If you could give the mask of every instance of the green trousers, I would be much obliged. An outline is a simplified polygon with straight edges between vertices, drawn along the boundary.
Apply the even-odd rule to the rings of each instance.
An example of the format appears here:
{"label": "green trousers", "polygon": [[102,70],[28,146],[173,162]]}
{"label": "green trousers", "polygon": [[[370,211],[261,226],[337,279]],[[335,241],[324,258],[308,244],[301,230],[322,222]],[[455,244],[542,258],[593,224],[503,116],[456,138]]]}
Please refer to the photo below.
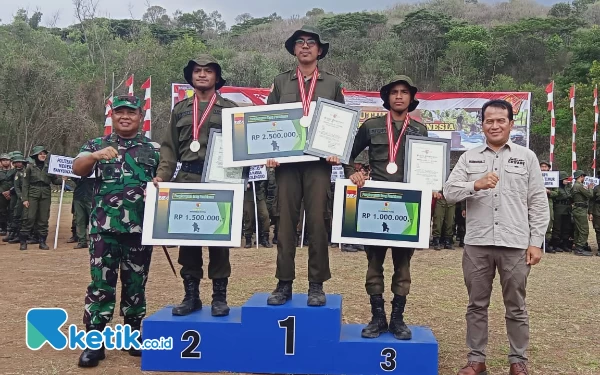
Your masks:
{"label": "green trousers", "polygon": [[455,221],[455,205],[448,205],[445,200],[438,200],[435,205],[433,217],[432,236],[435,237],[442,237],[450,239],[453,237]]}
{"label": "green trousers", "polygon": [[74,208],[74,215],[76,223],[76,230],[79,243],[83,244],[87,243],[88,225],[89,225],[91,210],[91,201],[85,200],[73,200]]}
{"label": "green trousers", "polygon": [[45,238],[48,234],[48,224],[49,220],[51,203],[50,188],[47,188],[47,193],[41,190],[36,190],[37,195],[30,192],[29,199],[29,208],[24,208],[23,212],[22,221],[21,233],[25,235],[29,235],[34,227],[38,230],[38,235]]}
{"label": "green trousers", "polygon": [[587,209],[585,208],[573,207],[573,218],[575,226],[574,239],[574,245],[582,247],[587,243],[589,234],[589,227]]}

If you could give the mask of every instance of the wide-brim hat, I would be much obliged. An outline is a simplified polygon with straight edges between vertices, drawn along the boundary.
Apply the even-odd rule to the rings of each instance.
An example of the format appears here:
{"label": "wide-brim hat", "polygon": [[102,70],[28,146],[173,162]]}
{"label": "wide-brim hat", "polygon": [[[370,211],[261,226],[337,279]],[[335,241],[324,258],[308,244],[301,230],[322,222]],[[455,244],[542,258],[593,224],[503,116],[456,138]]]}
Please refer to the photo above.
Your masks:
{"label": "wide-brim hat", "polygon": [[559,179],[560,181],[564,181],[564,180],[569,178],[569,177],[568,173],[564,171],[560,171],[559,174]]}
{"label": "wide-brim hat", "polygon": [[196,58],[189,61],[187,65],[183,68],[184,77],[188,84],[192,85],[193,87],[192,74],[195,65],[202,66],[207,66],[211,65],[215,67],[217,71],[217,75],[218,79],[215,86],[215,89],[218,90],[226,84],[226,80],[222,76],[222,69],[220,65],[214,57],[208,54],[203,54]]}
{"label": "wide-brim hat", "polygon": [[587,174],[581,170],[576,170],[573,175],[574,178],[578,178],[582,176],[587,176]]}
{"label": "wide-brim hat", "polygon": [[412,112],[416,109],[420,102],[416,99],[416,95],[418,91],[418,89],[413,83],[410,77],[404,75],[400,75],[393,78],[391,82],[383,86],[380,90],[380,96],[383,101],[383,107],[390,111],[389,97],[390,89],[395,85],[399,83],[403,83],[409,86],[411,93],[411,102],[408,108],[408,112]]}
{"label": "wide-brim hat", "polygon": [[1,153],[0,156],[0,160],[8,160],[10,161],[12,156],[7,153]]}
{"label": "wide-brim hat", "polygon": [[309,35],[315,38],[323,52],[316,58],[319,60],[323,59],[327,55],[329,48],[329,43],[322,39],[320,35],[320,31],[316,27],[308,25],[304,25],[301,29],[296,30],[285,42],[285,47],[290,54],[295,56],[294,50],[295,42],[299,37],[304,34]]}
{"label": "wide-brim hat", "polygon": [[30,153],[30,157],[34,158],[34,160],[36,156],[43,151],[47,153],[49,153],[48,152],[44,146],[35,146],[33,149],[31,155]]}
{"label": "wide-brim hat", "polygon": [[549,162],[545,161],[541,161],[539,164],[540,166],[545,165],[549,167],[550,169],[551,167],[551,166]]}
{"label": "wide-brim hat", "polygon": [[16,162],[28,163],[28,162],[25,158],[21,153],[15,153],[12,155],[12,159],[11,159],[13,163]]}

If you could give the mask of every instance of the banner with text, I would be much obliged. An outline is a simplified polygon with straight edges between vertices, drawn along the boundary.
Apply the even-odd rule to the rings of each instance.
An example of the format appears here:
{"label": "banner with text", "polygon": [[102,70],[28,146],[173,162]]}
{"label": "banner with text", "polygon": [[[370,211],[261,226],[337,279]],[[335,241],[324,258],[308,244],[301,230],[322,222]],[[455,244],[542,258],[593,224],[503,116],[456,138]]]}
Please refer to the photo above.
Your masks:
{"label": "banner with text", "polygon": [[73,173],[72,168],[74,158],[63,156],[55,155],[51,155],[49,163],[48,173],[57,175],[62,176],[66,176],[76,178],[81,178]]}
{"label": "banner with text", "polygon": [[[504,99],[513,105],[515,125],[511,133],[511,141],[529,148],[531,93],[527,92],[422,92],[417,94],[417,98],[420,102],[419,107],[411,113],[412,117],[426,125],[430,137],[450,139],[452,151],[464,151],[481,145],[485,142],[482,127],[481,108],[485,102],[494,99]],[[362,108],[360,124],[369,118],[386,114],[379,92],[353,91],[344,91],[346,105]],[[225,86],[220,91],[222,96],[234,101],[240,106],[265,105],[270,89]],[[187,84],[172,84],[172,108],[178,102],[193,95],[193,88]]]}

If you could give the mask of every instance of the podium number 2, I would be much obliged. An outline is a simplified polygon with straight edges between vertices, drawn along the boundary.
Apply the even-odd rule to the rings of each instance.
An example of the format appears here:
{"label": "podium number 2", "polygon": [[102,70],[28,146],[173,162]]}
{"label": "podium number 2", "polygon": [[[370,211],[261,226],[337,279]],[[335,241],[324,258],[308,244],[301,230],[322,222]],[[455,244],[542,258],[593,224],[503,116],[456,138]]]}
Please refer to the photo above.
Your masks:
{"label": "podium number 2", "polygon": [[396,351],[392,348],[386,348],[382,350],[381,355],[385,357],[385,361],[384,362],[380,362],[381,369],[385,371],[394,371],[396,368]]}
{"label": "podium number 2", "polygon": [[285,355],[295,355],[295,316],[289,316],[284,320],[278,320],[279,328],[285,328]]}
{"label": "podium number 2", "polygon": [[191,343],[183,350],[181,354],[181,358],[201,358],[201,352],[197,352],[195,351],[198,347],[201,341],[200,333],[194,330],[189,330],[184,332],[181,339],[183,341],[191,341]]}

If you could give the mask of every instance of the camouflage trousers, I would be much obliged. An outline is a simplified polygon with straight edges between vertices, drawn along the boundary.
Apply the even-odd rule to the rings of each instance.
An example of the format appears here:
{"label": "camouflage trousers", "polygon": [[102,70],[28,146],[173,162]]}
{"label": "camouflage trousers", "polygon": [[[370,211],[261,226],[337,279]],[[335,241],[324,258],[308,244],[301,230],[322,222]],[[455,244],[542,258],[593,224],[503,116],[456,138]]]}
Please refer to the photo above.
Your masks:
{"label": "camouflage trousers", "polygon": [[145,287],[147,282],[153,247],[141,245],[141,234],[90,234],[90,250],[91,282],[87,288],[83,321],[85,325],[107,323],[112,320],[116,299],[115,294],[119,270],[121,281],[120,308],[122,316],[142,319],[146,313]]}

